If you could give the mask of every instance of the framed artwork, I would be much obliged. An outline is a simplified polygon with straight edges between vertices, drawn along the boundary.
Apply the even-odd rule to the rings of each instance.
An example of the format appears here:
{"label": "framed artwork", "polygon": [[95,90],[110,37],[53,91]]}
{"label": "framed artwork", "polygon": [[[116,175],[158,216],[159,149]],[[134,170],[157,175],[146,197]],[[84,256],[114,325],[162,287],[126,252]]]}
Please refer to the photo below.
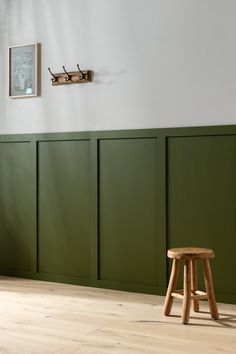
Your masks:
{"label": "framed artwork", "polygon": [[34,97],[39,96],[40,92],[40,46],[39,42],[34,44],[29,44],[9,47],[9,98],[19,98]]}

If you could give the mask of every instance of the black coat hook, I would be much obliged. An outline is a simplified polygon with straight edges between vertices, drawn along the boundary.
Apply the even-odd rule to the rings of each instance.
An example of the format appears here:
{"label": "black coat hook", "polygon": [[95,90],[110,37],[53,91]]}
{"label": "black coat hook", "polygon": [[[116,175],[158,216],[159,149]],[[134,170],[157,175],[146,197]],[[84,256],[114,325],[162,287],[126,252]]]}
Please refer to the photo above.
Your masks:
{"label": "black coat hook", "polygon": [[64,65],[63,68],[63,69],[67,76],[65,78],[66,81],[69,81],[71,77],[67,71],[66,70]]}
{"label": "black coat hook", "polygon": [[56,77],[51,71],[49,66],[48,69],[48,70],[51,75],[52,75],[52,79],[51,79],[53,83],[57,82],[58,81],[58,77]]}
{"label": "black coat hook", "polygon": [[86,74],[83,73],[80,69],[79,64],[77,64],[77,67],[80,74],[80,80],[81,80],[85,79],[86,75]]}

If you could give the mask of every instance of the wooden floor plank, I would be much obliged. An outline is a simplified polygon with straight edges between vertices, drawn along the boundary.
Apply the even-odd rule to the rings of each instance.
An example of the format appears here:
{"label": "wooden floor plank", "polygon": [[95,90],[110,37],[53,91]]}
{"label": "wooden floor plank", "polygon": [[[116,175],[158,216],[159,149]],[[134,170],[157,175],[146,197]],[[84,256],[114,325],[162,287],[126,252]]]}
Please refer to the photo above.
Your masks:
{"label": "wooden floor plank", "polygon": [[212,320],[209,313],[207,302],[201,302],[201,311],[197,313],[191,313],[189,326],[181,324],[181,301],[175,300],[171,316],[163,316],[164,297],[93,288],[14,278],[0,277],[0,354],[158,354],[196,354],[203,353],[214,354],[218,352],[231,354],[235,353],[236,343],[236,305],[218,304],[221,319],[217,321]]}

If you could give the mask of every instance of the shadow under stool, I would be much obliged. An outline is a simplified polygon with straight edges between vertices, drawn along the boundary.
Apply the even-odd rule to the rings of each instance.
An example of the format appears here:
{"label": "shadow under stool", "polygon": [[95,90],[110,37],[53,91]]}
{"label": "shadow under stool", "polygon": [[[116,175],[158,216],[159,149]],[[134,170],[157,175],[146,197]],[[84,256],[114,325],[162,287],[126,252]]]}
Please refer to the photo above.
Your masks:
{"label": "shadow under stool", "polygon": [[[175,298],[183,299],[182,312],[182,323],[186,324],[189,322],[190,306],[192,301],[193,310],[198,313],[199,309],[199,300],[207,299],[209,305],[211,316],[215,320],[219,319],[219,316],[214,291],[209,260],[215,256],[214,251],[210,249],[190,247],[188,248],[177,248],[169,249],[166,256],[173,259],[172,268],[164,305],[164,315],[170,315],[174,297]],[[203,271],[206,293],[197,289],[197,261],[202,259],[203,265]],[[180,264],[180,260],[184,260],[183,290],[176,290]]]}

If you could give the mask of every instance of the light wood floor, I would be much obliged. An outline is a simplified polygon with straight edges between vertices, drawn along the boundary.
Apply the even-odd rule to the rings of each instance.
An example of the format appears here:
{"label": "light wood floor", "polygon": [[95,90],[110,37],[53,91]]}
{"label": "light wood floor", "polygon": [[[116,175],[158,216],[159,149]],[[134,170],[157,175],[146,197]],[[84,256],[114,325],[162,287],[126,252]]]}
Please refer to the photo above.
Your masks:
{"label": "light wood floor", "polygon": [[162,313],[164,297],[115,291],[36,281],[4,277],[0,277],[0,354],[38,354],[130,354],[178,354],[197,354],[236,353],[236,305],[218,304],[220,315],[220,320],[216,321],[210,319],[206,302],[201,302],[202,312],[198,313],[191,312],[190,325],[182,325],[179,317],[181,303],[176,300],[173,309],[173,316],[164,317]]}

